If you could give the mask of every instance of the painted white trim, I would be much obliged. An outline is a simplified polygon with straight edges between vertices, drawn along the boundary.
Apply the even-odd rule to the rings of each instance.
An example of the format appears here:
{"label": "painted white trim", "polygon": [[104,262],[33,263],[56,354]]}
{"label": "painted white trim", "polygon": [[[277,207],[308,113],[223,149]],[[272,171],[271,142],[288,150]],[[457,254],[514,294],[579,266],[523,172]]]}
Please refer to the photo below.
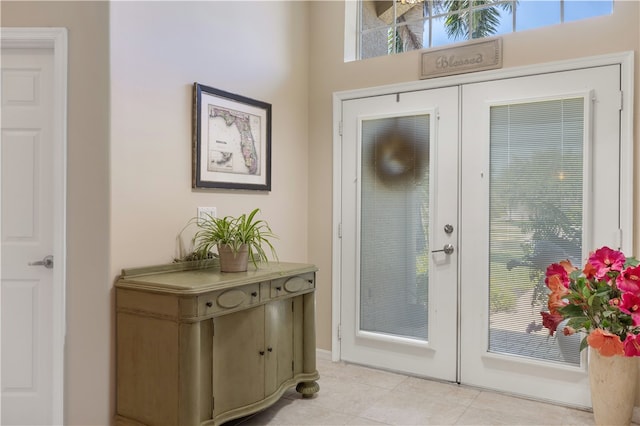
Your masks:
{"label": "painted white trim", "polygon": [[64,363],[66,328],[66,226],[67,172],[67,101],[68,35],[66,28],[6,28],[0,28],[0,39],[2,48],[52,49],[54,58],[53,116],[54,170],[53,194],[54,204],[54,244],[53,253],[55,264],[53,275],[54,285],[53,296],[54,300],[53,313],[53,347],[52,408],[53,424],[64,424]]}
{"label": "painted white trim", "polygon": [[423,90],[519,77],[610,65],[621,64],[621,89],[623,93],[623,107],[620,117],[621,122],[620,141],[620,171],[621,175],[620,196],[620,225],[622,232],[621,248],[628,255],[633,255],[633,201],[624,203],[623,200],[633,200],[633,143],[634,51],[629,51],[590,57],[525,66],[431,79],[391,85],[337,92],[333,94],[333,207],[332,218],[333,222],[332,263],[332,361],[340,361],[340,343],[337,332],[340,323],[341,299],[341,284],[340,280],[341,262],[341,243],[338,233],[342,213],[341,172],[341,149],[342,139],[339,131],[342,114],[342,102],[346,100],[398,93]]}
{"label": "painted white trim", "polygon": [[332,332],[332,361],[340,361],[340,342],[338,336],[338,328],[341,322],[340,315],[341,298],[340,296],[341,282],[340,278],[341,274],[341,260],[342,256],[340,232],[341,222],[341,214],[342,208],[341,204],[342,158],[341,148],[342,144],[342,137],[340,133],[342,117],[342,100],[337,93],[333,93],[333,178],[332,182],[333,190],[332,239]]}
{"label": "painted white trim", "polygon": [[360,6],[359,2],[355,0],[345,0],[345,17],[344,40],[344,62],[350,62],[356,60],[359,54],[357,46],[358,40],[358,28],[360,24],[359,10]]}
{"label": "painted white trim", "polygon": [[632,255],[637,256],[638,254],[633,252],[633,244],[634,226],[633,221],[634,191],[633,178],[634,163],[633,140],[634,136],[633,131],[633,107],[635,95],[634,92],[634,59],[633,52],[628,52],[623,57],[622,53],[619,62],[621,65],[621,90],[623,93],[623,105],[621,113],[620,143],[621,173],[620,189],[621,199],[631,200],[626,209],[620,208],[620,225],[622,232],[621,248],[628,256]]}

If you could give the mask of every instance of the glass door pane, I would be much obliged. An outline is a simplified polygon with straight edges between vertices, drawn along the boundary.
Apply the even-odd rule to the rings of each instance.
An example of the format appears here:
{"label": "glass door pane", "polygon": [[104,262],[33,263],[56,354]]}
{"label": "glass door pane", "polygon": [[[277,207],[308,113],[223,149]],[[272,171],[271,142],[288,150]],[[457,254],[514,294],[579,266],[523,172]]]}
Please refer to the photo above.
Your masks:
{"label": "glass door pane", "polygon": [[575,265],[580,265],[582,256],[583,158],[584,98],[575,98],[497,106],[490,108],[490,263],[489,274],[490,328],[489,351],[576,364],[580,363],[579,349],[580,335],[558,338],[570,340],[566,348],[548,336],[548,330],[542,328],[540,311],[546,310],[547,290],[544,281],[547,266],[567,258]]}
{"label": "glass door pane", "polygon": [[430,115],[421,115],[367,120],[362,123],[361,188],[360,313],[360,330],[411,338],[427,341],[429,245],[429,179]]}

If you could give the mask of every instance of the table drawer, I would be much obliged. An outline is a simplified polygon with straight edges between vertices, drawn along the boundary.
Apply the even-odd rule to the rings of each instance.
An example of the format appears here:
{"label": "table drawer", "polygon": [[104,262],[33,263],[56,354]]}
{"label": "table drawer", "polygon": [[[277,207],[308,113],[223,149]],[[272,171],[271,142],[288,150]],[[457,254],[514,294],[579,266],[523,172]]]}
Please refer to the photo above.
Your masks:
{"label": "table drawer", "polygon": [[303,292],[313,289],[315,286],[315,274],[311,273],[271,281],[270,290],[270,294],[271,298],[276,298],[282,296]]}
{"label": "table drawer", "polygon": [[198,296],[198,315],[205,315],[222,312],[228,310],[250,306],[259,303],[260,299],[260,283],[257,283],[236,288],[217,291]]}

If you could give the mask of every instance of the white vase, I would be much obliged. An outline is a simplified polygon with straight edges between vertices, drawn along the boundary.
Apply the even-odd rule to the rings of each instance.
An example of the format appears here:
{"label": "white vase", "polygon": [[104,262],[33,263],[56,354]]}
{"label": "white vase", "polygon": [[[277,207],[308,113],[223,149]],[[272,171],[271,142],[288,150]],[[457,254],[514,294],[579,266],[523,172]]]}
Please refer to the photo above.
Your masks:
{"label": "white vase", "polygon": [[570,320],[566,319],[559,323],[556,333],[558,345],[562,356],[565,361],[571,363],[578,365],[580,364],[580,345],[583,336],[579,333],[575,333],[571,335],[565,336],[563,332],[564,328]]}
{"label": "white vase", "polygon": [[589,348],[589,374],[593,412],[596,425],[630,425],[636,396],[637,380],[637,358],[620,356],[604,357],[596,350]]}

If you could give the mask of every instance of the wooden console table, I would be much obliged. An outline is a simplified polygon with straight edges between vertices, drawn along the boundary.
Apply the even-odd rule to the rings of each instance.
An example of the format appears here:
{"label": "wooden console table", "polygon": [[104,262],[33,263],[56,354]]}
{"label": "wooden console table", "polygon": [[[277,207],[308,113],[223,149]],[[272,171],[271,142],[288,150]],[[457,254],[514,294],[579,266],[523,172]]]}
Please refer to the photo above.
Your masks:
{"label": "wooden console table", "polygon": [[116,284],[117,404],[116,423],[122,425],[216,425],[264,409],[278,400],[287,389],[293,386],[306,398],[318,391],[315,351],[315,266],[306,264],[278,263],[261,264],[257,270],[250,265],[248,272],[220,273],[215,260],[124,270]]}

